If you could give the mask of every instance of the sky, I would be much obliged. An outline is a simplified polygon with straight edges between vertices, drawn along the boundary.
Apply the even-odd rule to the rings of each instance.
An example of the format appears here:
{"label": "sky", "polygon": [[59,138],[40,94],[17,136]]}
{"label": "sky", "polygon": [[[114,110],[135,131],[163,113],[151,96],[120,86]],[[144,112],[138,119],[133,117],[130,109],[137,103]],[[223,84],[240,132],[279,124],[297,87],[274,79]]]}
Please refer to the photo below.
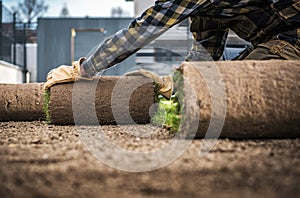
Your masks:
{"label": "sky", "polygon": [[[85,16],[94,17],[110,17],[112,8],[120,7],[126,12],[126,16],[130,17],[134,16],[134,6],[133,2],[127,2],[124,0],[44,0],[47,5],[49,6],[48,10],[44,15],[44,17],[58,17],[61,11],[65,4],[69,10],[71,17],[87,17]],[[9,8],[13,6],[17,6],[19,2],[23,2],[23,0],[2,0],[3,4],[4,5]]]}

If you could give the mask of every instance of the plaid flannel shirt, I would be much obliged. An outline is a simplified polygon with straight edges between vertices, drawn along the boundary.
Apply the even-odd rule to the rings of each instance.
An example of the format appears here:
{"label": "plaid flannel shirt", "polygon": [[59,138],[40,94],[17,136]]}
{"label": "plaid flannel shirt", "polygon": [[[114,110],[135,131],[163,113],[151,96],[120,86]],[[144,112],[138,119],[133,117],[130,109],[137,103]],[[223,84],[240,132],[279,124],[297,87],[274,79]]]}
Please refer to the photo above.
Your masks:
{"label": "plaid flannel shirt", "polygon": [[[270,5],[273,5],[272,0],[157,0],[155,5],[149,8],[139,17],[132,21],[128,29],[121,30],[98,46],[96,50],[83,64],[83,68],[87,74],[93,75],[122,61],[155,39],[173,26],[179,23],[185,19],[192,16],[192,20],[198,17],[210,20],[204,20],[198,24],[198,28],[192,24],[192,30],[195,40],[200,42],[212,56],[214,60],[218,60],[223,52],[229,28],[231,28],[240,36],[255,44],[266,39],[265,34],[277,32],[272,29],[283,26],[289,23],[287,20],[291,20],[296,16],[295,23],[291,23],[291,26],[299,25],[299,0],[278,0],[284,4],[278,3],[278,14],[274,14],[275,8],[271,9]],[[266,21],[269,25],[268,29],[264,28]],[[288,9],[293,4],[295,4],[292,11]],[[269,8],[265,11],[261,12],[265,7]],[[247,16],[240,19],[239,16]],[[250,22],[256,24],[251,26]],[[234,20],[236,25],[232,25]],[[282,18],[286,19],[283,23]],[[265,35],[261,36],[262,32]],[[278,24],[271,24],[274,22]],[[243,21],[245,18],[248,20]]]}
{"label": "plaid flannel shirt", "polygon": [[265,0],[253,0],[255,1],[250,1],[244,6],[240,6],[238,10],[230,3],[235,1],[221,1],[216,5],[211,5],[204,13],[201,9],[195,15],[191,16],[192,21],[191,30],[196,41],[198,41],[197,45],[193,45],[193,50],[197,51],[199,47],[203,49],[203,46],[214,60],[219,60],[223,53],[229,30],[230,29],[234,31],[238,36],[251,43],[255,47],[259,44],[269,41],[271,39],[278,39],[287,41],[300,49],[300,0],[280,0],[275,3],[271,3]]}

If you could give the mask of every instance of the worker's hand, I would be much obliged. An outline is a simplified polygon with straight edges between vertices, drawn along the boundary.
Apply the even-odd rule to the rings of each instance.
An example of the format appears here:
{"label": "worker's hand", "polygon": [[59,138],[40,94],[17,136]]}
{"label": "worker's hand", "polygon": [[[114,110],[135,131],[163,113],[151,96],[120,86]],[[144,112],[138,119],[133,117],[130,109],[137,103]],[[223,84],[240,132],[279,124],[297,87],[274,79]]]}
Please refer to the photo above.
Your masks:
{"label": "worker's hand", "polygon": [[162,77],[152,72],[145,70],[142,69],[135,71],[124,74],[127,76],[142,76],[150,78],[158,85],[159,89],[159,93],[167,99],[170,99],[172,95],[173,89],[173,85],[174,85],[172,76],[171,75]]}
{"label": "worker's hand", "polygon": [[71,82],[75,82],[74,81],[82,78],[80,74],[80,67],[81,63],[86,59],[84,58],[80,58],[80,60],[73,63],[73,66],[68,66],[64,65],[60,66],[57,68],[53,69],[49,72],[47,76],[47,80],[44,87],[45,89],[49,89],[52,86],[56,84]]}

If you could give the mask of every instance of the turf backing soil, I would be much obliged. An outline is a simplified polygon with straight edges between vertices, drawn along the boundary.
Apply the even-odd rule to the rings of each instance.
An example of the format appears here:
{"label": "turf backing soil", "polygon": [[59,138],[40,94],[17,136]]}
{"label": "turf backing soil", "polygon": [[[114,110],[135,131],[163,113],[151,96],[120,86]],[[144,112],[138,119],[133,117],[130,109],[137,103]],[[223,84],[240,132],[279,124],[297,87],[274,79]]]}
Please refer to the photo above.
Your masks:
{"label": "turf backing soil", "polygon": [[0,121],[31,121],[40,120],[45,117],[43,110],[43,97],[44,91],[42,83],[31,83],[29,84],[0,84],[0,91],[1,95],[0,100]]}
{"label": "turf backing soil", "polygon": [[126,124],[137,123],[142,124],[150,122],[149,109],[153,105],[155,98],[153,83],[151,79],[139,76],[129,77],[103,76],[105,77],[96,77],[91,80],[86,80],[78,81],[75,83],[66,83],[53,86],[50,90],[49,111],[51,123],[61,125],[80,124],[95,124],[99,123],[104,124]]}
{"label": "turf backing soil", "polygon": [[[0,122],[0,197],[209,197],[299,197],[300,193],[299,183],[300,179],[300,139],[256,140],[219,140],[210,152],[204,158],[198,156],[202,140],[194,140],[190,146],[180,158],[166,167],[153,171],[142,173],[133,173],[117,170],[107,166],[92,156],[83,145],[79,135],[74,126],[58,126],[48,125],[44,122]],[[106,135],[116,144],[128,150],[149,150],[166,145],[173,137],[164,130],[150,125],[127,125],[132,133],[127,135],[117,126],[103,126],[102,128]],[[151,132],[148,136],[136,137],[135,134]],[[123,159],[119,159],[121,164]]]}
{"label": "turf backing soil", "polygon": [[[221,136],[227,138],[292,138],[299,137],[300,125],[300,82],[299,84],[300,74],[299,70],[300,66],[300,61],[270,60],[264,61],[234,61],[229,63],[225,61],[215,62],[183,62],[180,69],[183,70],[185,87],[184,91],[186,114],[185,112],[187,130],[199,122],[197,137],[205,137],[208,127],[212,128],[211,137],[219,136],[218,130],[222,130]],[[224,119],[224,124],[222,129],[217,128],[222,125]]]}

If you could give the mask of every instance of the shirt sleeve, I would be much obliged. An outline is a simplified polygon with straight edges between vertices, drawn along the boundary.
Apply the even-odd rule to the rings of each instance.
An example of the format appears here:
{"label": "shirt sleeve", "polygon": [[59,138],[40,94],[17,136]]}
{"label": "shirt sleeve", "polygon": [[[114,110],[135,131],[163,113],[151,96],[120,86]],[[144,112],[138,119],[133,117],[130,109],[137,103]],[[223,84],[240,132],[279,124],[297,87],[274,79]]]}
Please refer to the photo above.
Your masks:
{"label": "shirt sleeve", "polygon": [[92,75],[114,65],[122,61],[158,37],[170,28],[188,17],[197,9],[202,6],[205,6],[211,2],[208,0],[187,0],[183,1],[175,0],[161,0],[155,2],[155,5],[149,8],[139,17],[134,19],[130,24],[129,28],[121,30],[106,40],[96,48],[96,50],[83,64],[84,69],[87,74]]}

